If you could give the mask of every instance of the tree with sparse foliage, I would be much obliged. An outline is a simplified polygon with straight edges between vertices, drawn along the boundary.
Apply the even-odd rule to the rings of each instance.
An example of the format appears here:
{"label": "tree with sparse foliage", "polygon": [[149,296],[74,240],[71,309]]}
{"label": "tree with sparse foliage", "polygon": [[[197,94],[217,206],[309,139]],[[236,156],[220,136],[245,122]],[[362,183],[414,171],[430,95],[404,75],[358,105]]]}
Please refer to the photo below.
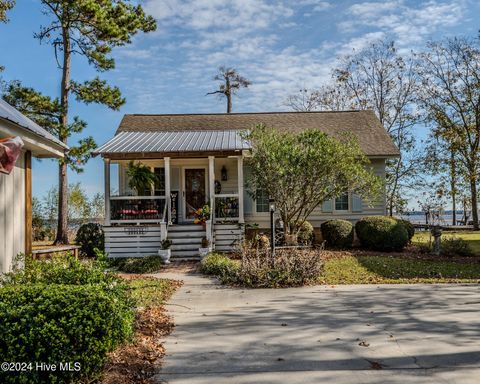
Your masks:
{"label": "tree with sparse foliage", "polygon": [[373,109],[382,124],[400,151],[400,157],[396,159],[388,159],[386,165],[387,208],[390,216],[396,211],[402,211],[406,202],[405,197],[405,189],[410,186],[416,177],[420,159],[415,150],[415,138],[413,134],[413,130],[420,117],[416,107],[416,99],[417,81],[413,59],[399,55],[393,41],[382,41],[373,44],[361,51],[349,56],[344,57],[340,66],[334,72],[337,83],[345,90],[352,101],[351,107],[357,109]]}
{"label": "tree with sparse foliage", "polygon": [[333,72],[333,83],[324,86],[316,90],[302,91],[289,97],[286,104],[296,111],[307,111],[312,110],[335,111],[353,109],[370,109],[374,111],[400,151],[400,159],[388,159],[386,163],[386,187],[387,207],[389,215],[402,210],[406,204],[405,191],[416,179],[421,158],[416,151],[413,129],[420,117],[416,107],[416,95],[417,83],[413,60],[399,55],[393,42],[389,41],[381,41],[372,44],[364,49],[342,58],[338,67]]}
{"label": "tree with sparse foliage", "polygon": [[224,66],[220,66],[218,74],[213,79],[217,81],[221,81],[219,89],[212,92],[207,93],[207,95],[212,95],[216,94],[226,98],[227,104],[227,113],[232,113],[232,97],[242,88],[247,88],[251,83],[250,81],[242,76],[233,68],[228,68]]}
{"label": "tree with sparse foliage", "polygon": [[462,176],[469,187],[473,226],[475,230],[479,230],[478,203],[478,181],[480,169],[480,38],[472,40],[465,38],[453,38],[438,42],[429,43],[427,51],[422,53],[418,57],[417,71],[421,79],[421,88],[420,98],[427,115],[427,119],[433,124],[432,133],[450,146],[455,148],[461,166],[456,172],[463,172]]}
{"label": "tree with sparse foliage", "polygon": [[[155,30],[156,24],[154,18],[145,14],[142,7],[127,0],[40,0],[44,7],[44,13],[51,18],[51,24],[42,27],[35,36],[40,42],[49,44],[53,47],[58,66],[62,73],[60,85],[60,97],[53,99],[29,88],[24,88],[18,82],[7,94],[8,101],[33,119],[38,118],[40,123],[46,123],[45,127],[55,134],[66,145],[72,133],[80,133],[86,127],[86,123],[78,117],[69,121],[69,105],[71,96],[75,96],[76,100],[87,104],[99,103],[117,111],[125,102],[118,88],[109,86],[106,81],[98,77],[82,82],[72,80],[72,56],[78,55],[86,59],[96,70],[101,72],[113,69],[115,65],[114,59],[109,55],[114,47],[122,46],[131,42],[131,37],[140,31],[147,32]],[[67,177],[67,165],[78,171],[88,158],[90,152],[95,146],[92,138],[88,137],[71,149],[66,159],[59,163],[59,189],[58,228],[55,244],[68,243],[67,230],[68,226]]]}
{"label": "tree with sparse foliage", "polygon": [[319,110],[322,111],[339,111],[352,109],[353,98],[346,88],[340,84],[335,83],[322,86],[315,90],[310,90],[305,88],[301,89],[296,93],[289,96],[285,102],[285,105],[297,112],[306,112]]}
{"label": "tree with sparse foliage", "polygon": [[323,202],[340,196],[350,191],[361,196],[368,202],[373,202],[379,195],[382,183],[369,167],[369,161],[360,148],[356,140],[349,135],[336,139],[316,129],[310,129],[299,133],[283,132],[263,126],[258,126],[247,135],[247,139],[252,143],[252,152],[246,163],[248,165],[247,188],[254,199],[262,192],[274,199],[284,225],[286,237],[295,240],[302,225],[315,208]]}

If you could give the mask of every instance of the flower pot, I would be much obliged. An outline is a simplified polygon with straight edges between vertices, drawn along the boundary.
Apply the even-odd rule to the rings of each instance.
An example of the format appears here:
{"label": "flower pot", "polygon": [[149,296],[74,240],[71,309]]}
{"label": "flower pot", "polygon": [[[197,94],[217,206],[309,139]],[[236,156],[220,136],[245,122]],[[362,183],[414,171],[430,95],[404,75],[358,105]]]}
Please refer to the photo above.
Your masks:
{"label": "flower pot", "polygon": [[211,251],[212,253],[212,248],[210,248],[212,247],[202,248],[203,247],[199,248],[199,254],[202,259],[207,256]]}
{"label": "flower pot", "polygon": [[162,249],[158,251],[158,254],[162,260],[164,264],[169,264],[170,262],[171,253],[171,249]]}

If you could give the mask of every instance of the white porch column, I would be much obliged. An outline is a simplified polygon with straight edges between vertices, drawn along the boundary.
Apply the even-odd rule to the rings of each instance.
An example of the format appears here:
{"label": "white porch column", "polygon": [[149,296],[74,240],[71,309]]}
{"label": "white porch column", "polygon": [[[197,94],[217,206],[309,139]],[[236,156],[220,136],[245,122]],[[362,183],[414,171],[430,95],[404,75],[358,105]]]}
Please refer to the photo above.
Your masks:
{"label": "white porch column", "polygon": [[104,222],[106,226],[110,225],[110,159],[108,158],[104,158],[104,194],[105,218]]}
{"label": "white porch column", "polygon": [[209,183],[209,198],[210,202],[214,202],[215,188],[215,183],[214,162],[215,158],[214,156],[210,156],[208,157],[209,163],[209,179],[208,177]]}
{"label": "white porch column", "polygon": [[237,160],[238,176],[238,196],[239,202],[238,200],[239,216],[239,223],[242,224],[244,223],[244,185],[243,164],[243,156],[238,156]]}
{"label": "white porch column", "polygon": [[164,160],[165,183],[165,199],[167,206],[167,223],[171,224],[171,182],[170,161],[170,157],[165,157]]}

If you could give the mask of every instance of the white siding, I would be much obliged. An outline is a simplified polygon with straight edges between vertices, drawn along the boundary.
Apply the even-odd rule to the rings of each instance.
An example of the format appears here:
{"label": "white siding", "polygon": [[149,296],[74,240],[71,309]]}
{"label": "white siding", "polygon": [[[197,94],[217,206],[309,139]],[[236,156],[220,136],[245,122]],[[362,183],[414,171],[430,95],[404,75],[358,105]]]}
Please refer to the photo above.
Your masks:
{"label": "white siding", "polygon": [[157,255],[158,251],[161,247],[160,226],[155,226],[104,226],[105,238],[105,250],[108,256],[113,258],[120,257],[140,257],[144,256]]}
{"label": "white siding", "polygon": [[8,175],[0,173],[0,272],[7,272],[11,270],[13,258],[18,254],[25,252],[25,156],[23,153],[19,158],[12,172]]}
{"label": "white siding", "polygon": [[[366,216],[385,215],[386,211],[385,193],[382,193],[378,200],[369,206],[364,200],[362,203],[362,210],[357,212],[352,212],[352,196],[349,197],[349,211],[339,211],[323,212],[321,206],[317,207],[309,217],[308,219],[315,228],[318,228],[322,222],[332,219],[343,219],[355,222]],[[260,228],[268,228],[270,225],[269,213],[252,213],[245,215],[245,222],[251,224],[255,223],[259,225]],[[372,159],[370,165],[373,169],[375,174],[385,180],[385,159]],[[255,210],[255,204],[253,204],[254,208]]]}

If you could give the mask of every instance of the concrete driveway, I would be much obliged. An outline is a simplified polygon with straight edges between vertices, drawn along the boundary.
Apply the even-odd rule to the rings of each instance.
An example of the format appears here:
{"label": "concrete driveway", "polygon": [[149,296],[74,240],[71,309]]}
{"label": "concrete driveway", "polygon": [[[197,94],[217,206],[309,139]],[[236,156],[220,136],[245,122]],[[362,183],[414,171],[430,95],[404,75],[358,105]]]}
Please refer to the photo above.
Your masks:
{"label": "concrete driveway", "polygon": [[154,379],[159,383],[191,384],[242,383],[303,383],[403,383],[480,383],[480,287],[476,285],[387,285],[315,287],[269,290],[232,289],[215,284],[213,280],[194,275],[161,274],[156,276],[183,279],[186,283],[174,296],[167,308],[175,318],[176,327],[165,343],[167,354],[163,361],[162,370]]}

